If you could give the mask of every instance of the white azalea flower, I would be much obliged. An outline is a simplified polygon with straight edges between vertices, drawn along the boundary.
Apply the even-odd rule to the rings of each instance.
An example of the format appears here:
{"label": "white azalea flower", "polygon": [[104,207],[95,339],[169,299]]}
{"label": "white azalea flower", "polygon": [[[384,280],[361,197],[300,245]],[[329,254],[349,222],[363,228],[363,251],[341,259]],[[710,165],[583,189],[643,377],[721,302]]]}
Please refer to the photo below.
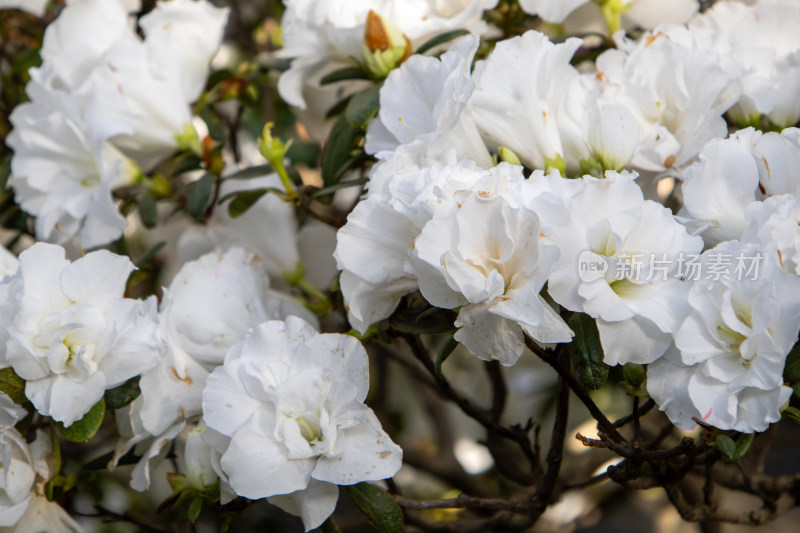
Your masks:
{"label": "white azalea flower", "polygon": [[312,323],[316,323],[315,317],[298,302],[271,289],[263,262],[251,252],[235,247],[224,253],[209,253],[197,260],[186,263],[171,284],[162,301],[159,317],[159,331],[168,351],[157,366],[143,375],[140,382],[143,426],[151,435],[159,435],[176,422],[201,414],[200,399],[208,373],[221,363],[228,349],[242,340],[250,329],[267,320],[281,319],[291,314],[301,316]]}
{"label": "white azalea flower", "polygon": [[297,315],[316,325],[316,318],[298,302],[271,289],[264,263],[250,251],[235,247],[224,253],[210,253],[183,266],[164,295],[159,316],[159,332],[167,351],[155,367],[143,374],[139,384],[142,392],[127,412],[119,414],[125,435],[117,444],[117,458],[145,439],[156,437],[134,475],[131,487],[144,491],[149,483],[149,469],[147,462],[180,432],[184,424],[201,414],[202,392],[211,371],[222,362],[228,349],[242,340],[250,329],[265,321]]}
{"label": "white azalea flower", "polygon": [[155,363],[160,347],[155,335],[155,300],[143,301],[122,298],[126,281],[134,267],[127,258],[115,255],[103,250],[91,253],[71,263],[65,259],[63,248],[38,242],[20,255],[20,268],[11,281],[12,289],[18,291],[9,328],[5,365],[13,367],[16,373],[26,381],[26,395],[41,414],[52,417],[68,426],[85,415],[102,397],[105,390],[119,385],[150,368]]}
{"label": "white azalea flower", "polygon": [[750,4],[735,2],[717,2],[708,10],[692,19],[689,24],[690,30],[700,35],[709,34],[722,40],[710,38],[710,46],[733,58],[741,72],[743,93],[736,105],[730,111],[730,115],[740,124],[751,124],[760,121],[761,116],[767,116],[772,123],[781,128],[795,125],[800,119],[800,105],[794,96],[800,89],[800,41],[794,22],[800,15],[800,6],[795,2],[772,2],[758,1]]}
{"label": "white azalea flower", "polygon": [[126,223],[114,204],[111,194],[113,188],[131,184],[139,174],[137,167],[108,141],[110,137],[125,130],[125,123],[118,123],[103,132],[94,131],[81,101],[61,91],[46,89],[35,76],[26,89],[32,101],[18,106],[11,115],[10,121],[15,127],[6,140],[15,152],[12,162],[12,183],[17,201],[23,209],[36,217],[36,234],[41,239],[65,243],[71,234],[86,249],[112,242],[121,235]]}
{"label": "white azalea flower", "polygon": [[[781,270],[771,257],[756,245],[727,241],[703,254],[703,263],[707,266],[723,257],[731,266],[727,276],[693,282],[689,294],[690,313],[675,334],[676,351],[648,367],[648,391],[678,428],[689,429],[694,428],[693,416],[719,428],[747,432],[762,431],[781,418],[779,410],[791,395],[791,389],[783,384],[783,370],[786,356],[796,340],[800,323],[800,303],[796,297],[800,284],[800,278]],[[747,266],[737,271],[740,256]],[[750,270],[754,260],[758,263],[757,271]]]}
{"label": "white azalea flower", "polygon": [[739,239],[750,223],[745,216],[745,210],[754,202],[761,201],[765,195],[800,194],[800,182],[796,170],[800,164],[800,129],[788,128],[780,133],[772,132],[763,134],[750,128],[736,132],[726,139],[716,139],[708,142],[701,152],[699,160],[684,171],[682,188],[684,207],[680,214],[687,219],[687,224],[703,231],[702,236],[709,247],[725,240]]}
{"label": "white azalea flower", "polygon": [[[86,81],[99,60],[118,39],[135,39],[135,20],[131,14],[140,9],[140,0],[72,0],[62,10],[57,18],[48,25],[44,35],[41,52],[44,68],[47,72],[47,82],[55,88],[67,91],[75,89]],[[85,35],[91,35],[92,39],[87,39]]]}
{"label": "white azalea flower", "polygon": [[[727,130],[722,114],[736,102],[740,93],[740,84],[734,68],[726,65],[731,61],[701,46],[687,29],[681,26],[659,26],[656,30],[643,36],[638,42],[629,41],[621,35],[616,36],[619,49],[606,50],[597,60],[597,76],[605,87],[604,98],[612,100],[624,106],[636,116],[641,128],[642,140],[630,164],[645,170],[659,171],[672,166],[682,166],[694,158],[704,143],[715,137],[723,137]],[[662,65],[671,65],[667,72]]]}
{"label": "white azalea flower", "polygon": [[37,431],[35,440],[29,444],[13,426],[27,415],[26,410],[12,401],[5,393],[0,393],[0,526],[6,531],[23,533],[44,531],[56,533],[77,532],[82,531],[79,525],[57,504],[46,499],[43,492],[44,485],[52,475],[52,447],[49,433],[41,430]]}
{"label": "white azalea flower", "polygon": [[465,108],[467,102],[474,89],[474,84],[471,78],[471,63],[479,43],[475,37],[467,36],[459,40],[439,58],[417,55],[411,57],[400,66],[389,74],[380,91],[381,103],[377,120],[372,121],[367,131],[365,151],[387,160],[399,145],[414,143],[420,145],[420,149],[433,157],[451,148],[455,148],[459,159],[470,159],[478,162],[487,168],[492,166],[492,160],[469,113]]}
{"label": "white azalea flower", "polygon": [[604,180],[584,176],[584,189],[569,200],[571,219],[568,224],[551,230],[551,239],[562,253],[548,281],[549,293],[557,303],[573,311],[584,312],[596,318],[606,362],[613,365],[630,362],[649,363],[662,355],[669,345],[680,320],[688,286],[680,280],[678,270],[682,255],[700,254],[702,239],[688,235],[686,230],[665,207],[643,198],[641,190],[633,181],[635,175],[607,172]]}
{"label": "white azalea flower", "polygon": [[[457,191],[444,207],[439,208],[413,244],[410,267],[417,276],[422,294],[434,306],[445,308],[461,307],[455,326],[460,328],[454,337],[474,354],[485,360],[498,360],[506,366],[513,365],[524,351],[523,330],[541,343],[569,342],[573,334],[558,315],[539,294],[558,256],[557,247],[544,243],[539,219],[534,211],[501,194],[493,194],[492,178],[479,181],[473,189]],[[491,177],[507,181],[508,185],[522,187],[525,182],[520,168],[503,163]]]}
{"label": "white azalea flower", "polygon": [[334,253],[338,268],[343,271],[340,281],[350,324],[364,334],[370,325],[391,315],[402,297],[418,288],[416,278],[407,265],[413,243],[423,227],[432,217],[437,207],[445,201],[434,192],[449,182],[455,182],[468,187],[488,173],[472,161],[455,162],[455,152],[442,155],[445,162],[420,169],[414,157],[400,148],[393,158],[374,167],[367,199],[361,201],[349,215],[347,224],[338,231],[336,249]]}
{"label": "white azalea flower", "polygon": [[139,24],[145,35],[145,42],[152,71],[156,77],[175,78],[180,83],[182,96],[185,102],[192,102],[198,98],[204,89],[209,72],[210,62],[219,49],[229,14],[229,8],[219,8],[206,1],[182,0],[158,1],[153,10],[139,20]]}
{"label": "white azalea flower", "polygon": [[775,253],[775,258],[782,270],[800,276],[800,207],[796,196],[787,194],[770,197],[763,202],[753,202],[746,208],[745,216],[751,224],[742,236],[742,242],[751,243],[758,243],[764,250]]}
{"label": "white azalea flower", "polygon": [[499,42],[487,59],[477,63],[474,76],[477,87],[469,103],[474,119],[490,148],[496,149],[501,146],[511,149],[527,166],[537,169],[559,168],[573,174],[579,172],[579,161],[590,156],[583,138],[581,118],[586,91],[578,72],[569,62],[583,41],[572,37],[561,44],[553,44],[544,34],[531,30],[520,36]]}
{"label": "white azalea flower", "polygon": [[301,318],[289,317],[285,322],[273,321],[259,325],[239,344],[230,349],[223,365],[212,372],[203,395],[203,415],[209,427],[231,439],[221,458],[221,466],[236,494],[252,499],[266,498],[288,512],[301,516],[307,531],[317,527],[334,511],[338,497],[338,486],[392,477],[401,467],[401,450],[382,429],[373,412],[363,404],[369,388],[367,355],[362,345],[353,337],[334,334],[319,334]]}

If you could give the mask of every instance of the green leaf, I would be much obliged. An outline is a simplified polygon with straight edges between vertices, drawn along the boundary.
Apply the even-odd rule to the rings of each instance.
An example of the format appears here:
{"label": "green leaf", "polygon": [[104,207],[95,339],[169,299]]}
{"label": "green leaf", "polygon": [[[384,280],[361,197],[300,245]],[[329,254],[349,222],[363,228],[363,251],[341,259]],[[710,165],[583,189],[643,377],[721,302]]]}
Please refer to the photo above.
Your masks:
{"label": "green leaf", "polygon": [[0,369],[0,391],[8,395],[15,403],[22,404],[26,403],[28,400],[25,394],[25,381],[15,373],[12,367],[8,367],[6,368]]}
{"label": "green leaf", "polygon": [[139,199],[138,210],[143,225],[147,228],[154,228],[157,224],[158,220],[156,202],[150,193],[143,193]]}
{"label": "green leaf", "polygon": [[800,410],[794,407],[786,407],[782,412],[783,417],[790,420],[796,424],[800,426]]}
{"label": "green leaf", "polygon": [[186,514],[188,520],[194,523],[199,516],[202,509],[202,499],[196,496],[191,502],[188,507]]}
{"label": "green leaf", "polygon": [[209,107],[203,107],[200,111],[200,116],[206,124],[208,129],[209,135],[212,139],[218,142],[224,142],[227,136],[227,130],[215,112]]}
{"label": "green leaf", "polygon": [[4,191],[7,187],[7,185],[11,172],[11,154],[7,154],[2,160],[0,164],[0,192]]}
{"label": "green leaf", "polygon": [[140,395],[139,381],[140,375],[130,379],[121,385],[106,391],[104,395],[104,399],[107,407],[112,410],[120,409],[128,405]]}
{"label": "green leaf", "polygon": [[191,216],[197,219],[201,218],[210,200],[213,189],[213,179],[211,175],[207,173],[202,177],[189,185],[189,193],[187,201],[187,210]]}
{"label": "green leaf", "polygon": [[263,164],[250,167],[236,172],[225,177],[225,179],[247,179],[263,177],[275,171],[272,166],[268,164]]}
{"label": "green leaf", "polygon": [[403,526],[403,515],[399,506],[386,492],[364,481],[355,485],[347,486],[346,490],[351,500],[358,509],[377,530],[386,533],[400,533]]}
{"label": "green leaf", "polygon": [[451,31],[435,36],[424,43],[414,52],[417,54],[423,54],[432,49],[448,42],[462,36],[469,34],[469,31],[464,29],[460,29]]}
{"label": "green leaf", "polygon": [[321,78],[319,84],[323,86],[341,81],[352,80],[370,80],[369,76],[361,67],[346,67],[330,73]]}
{"label": "green leaf", "polygon": [[331,107],[326,113],[325,118],[329,119],[339,115],[343,113],[347,107],[352,96],[348,96]]}
{"label": "green leaf", "polygon": [[248,210],[263,196],[269,192],[269,189],[264,188],[254,189],[255,190],[241,191],[239,194],[235,195],[228,205],[228,212],[232,218],[236,218],[242,215]]}
{"label": "green leaf", "polygon": [[321,170],[324,186],[329,187],[335,185],[340,181],[348,167],[352,157],[352,153],[359,143],[362,136],[362,130],[352,127],[344,115],[339,117],[335,123],[323,150]]}
{"label": "green leaf", "polygon": [[734,441],[728,436],[723,434],[718,434],[715,438],[714,444],[726,458],[730,460],[736,452],[736,445]]}
{"label": "green leaf", "polygon": [[755,437],[755,433],[747,433],[741,435],[739,439],[737,439],[736,445],[734,453],[731,458],[731,462],[735,462],[743,458],[749,450],[752,443]]}
{"label": "green leaf", "polygon": [[583,313],[574,313],[567,324],[575,334],[574,339],[568,346],[573,366],[578,377],[587,389],[598,390],[608,378],[609,368],[603,361],[603,351],[596,324],[594,319]]}
{"label": "green leaf", "polygon": [[450,355],[455,349],[459,343],[455,340],[454,336],[450,336],[440,349],[437,355],[435,363],[435,371],[437,379],[442,379],[442,374],[441,367],[444,362]]}
{"label": "green leaf", "polygon": [[136,267],[141,269],[147,265],[167,243],[165,241],[161,241],[156,244],[147,251],[136,263]]}
{"label": "green leaf", "polygon": [[374,117],[378,110],[380,98],[379,95],[380,89],[377,85],[366,89],[354,95],[350,100],[345,110],[344,115],[350,125],[354,128],[365,129],[370,120]]}
{"label": "green leaf", "polygon": [[435,308],[431,308],[419,314],[414,314],[408,311],[395,312],[390,318],[390,324],[393,329],[404,333],[417,334],[452,333],[455,329],[454,322],[456,318],[456,313],[450,310]]}
{"label": "green leaf", "polygon": [[792,388],[796,396],[800,397],[800,344],[797,344],[790,352],[787,357],[784,369],[784,380],[788,386]]}
{"label": "green leaf", "polygon": [[105,400],[103,398],[97,403],[79,420],[68,427],[64,427],[63,423],[58,423],[59,432],[68,440],[72,442],[83,443],[87,442],[95,435],[103,420],[105,413]]}
{"label": "green leaf", "polygon": [[367,178],[358,178],[339,182],[338,184],[332,186],[319,189],[313,192],[310,197],[314,198],[329,195],[346,188],[365,185],[370,180]]}

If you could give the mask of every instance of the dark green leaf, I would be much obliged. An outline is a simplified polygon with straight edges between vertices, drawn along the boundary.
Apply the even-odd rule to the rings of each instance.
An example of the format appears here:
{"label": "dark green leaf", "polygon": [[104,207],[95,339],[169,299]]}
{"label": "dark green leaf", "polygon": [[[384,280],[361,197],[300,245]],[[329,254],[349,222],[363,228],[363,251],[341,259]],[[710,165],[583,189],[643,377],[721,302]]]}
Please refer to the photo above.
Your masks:
{"label": "dark green leaf", "polygon": [[272,166],[268,164],[263,164],[250,167],[236,172],[225,177],[225,179],[247,179],[263,177],[273,172]]}
{"label": "dark green leaf", "polygon": [[367,73],[360,67],[346,67],[329,73],[320,79],[320,85],[327,85],[341,81],[352,80],[368,80],[370,79]]}
{"label": "dark green leaf", "polygon": [[150,193],[145,193],[140,196],[138,207],[138,211],[143,224],[147,228],[154,228],[157,224],[158,220],[156,202]]}
{"label": "dark green leaf", "polygon": [[61,434],[69,441],[81,443],[88,442],[95,434],[99,428],[103,420],[105,413],[105,401],[102,399],[97,403],[79,420],[68,427],[64,427],[63,423],[58,423],[58,427]]}
{"label": "dark green leaf", "polygon": [[341,114],[344,112],[348,105],[352,96],[350,96],[340,101],[330,108],[326,113],[325,118],[328,119],[332,118]]}
{"label": "dark green leaf", "polygon": [[435,36],[424,43],[414,52],[417,54],[423,54],[428,51],[459,37],[469,34],[469,31],[464,29],[460,29],[451,31]]}
{"label": "dark green leaf", "polygon": [[227,131],[224,125],[210,107],[203,107],[200,111],[200,116],[206,124],[208,129],[209,135],[212,139],[218,142],[222,142],[226,139]]}
{"label": "dark green leaf", "polygon": [[353,503],[358,509],[377,530],[386,533],[400,533],[403,526],[403,515],[399,506],[386,492],[372,485],[362,482],[357,484],[346,487],[347,492]]}
{"label": "dark green leaf", "polygon": [[104,397],[107,408],[113,410],[120,409],[128,405],[140,395],[139,382],[140,377],[137,376],[120,385],[106,391]]}
{"label": "dark green leaf", "polygon": [[370,120],[374,117],[378,110],[380,97],[379,98],[380,87],[374,86],[366,89],[354,95],[350,100],[345,111],[345,116],[350,125],[354,128],[365,129]]}
{"label": "dark green leaf", "polygon": [[320,527],[323,533],[342,533],[342,531],[331,515]]}
{"label": "dark green leaf", "polygon": [[445,360],[446,360],[459,344],[455,339],[454,336],[450,336],[440,349],[437,355],[435,363],[435,372],[438,379],[442,379],[442,374],[441,367]]}
{"label": "dark green leaf", "polygon": [[454,323],[456,315],[452,310],[448,310],[436,308],[431,308],[420,314],[413,314],[407,311],[395,312],[390,318],[390,323],[393,329],[401,332],[413,334],[438,333],[451,333],[455,330]]}
{"label": "dark green leaf", "polygon": [[213,187],[213,179],[211,175],[207,173],[201,178],[189,185],[189,193],[187,203],[187,210],[191,216],[198,219],[202,216],[211,198]]}
{"label": "dark green leaf", "polygon": [[270,190],[263,188],[239,192],[228,205],[228,211],[231,217],[236,218],[242,215],[249,209],[263,196],[269,192]]}
{"label": "dark green leaf", "polygon": [[346,188],[365,185],[369,181],[368,178],[359,178],[339,182],[338,184],[320,189],[314,191],[311,195],[311,197],[316,198],[321,196],[325,196]]}
{"label": "dark green leaf", "polygon": [[730,459],[734,462],[739,460],[743,458],[749,450],[752,443],[755,437],[755,433],[747,433],[741,435],[739,439],[737,439],[735,450],[733,455]]}
{"label": "dark green leaf", "polygon": [[5,156],[0,164],[0,192],[4,191],[7,187],[7,185],[11,172],[11,161],[12,155],[10,154]]}
{"label": "dark green leaf", "polygon": [[341,116],[335,123],[323,150],[322,157],[322,165],[321,169],[324,187],[336,185],[342,178],[352,157],[352,153],[359,143],[362,135],[362,131],[350,125],[345,116]]}
{"label": "dark green leaf", "polygon": [[573,341],[568,345],[571,358],[576,374],[587,389],[594,390],[599,389],[608,377],[609,367],[603,361],[603,351],[596,324],[594,319],[583,313],[574,313],[568,323],[575,335]]}
{"label": "dark green leaf", "polygon": [[166,241],[161,241],[148,250],[136,263],[137,268],[142,268],[147,265],[166,244]]}
{"label": "dark green leaf", "polygon": [[732,439],[726,435],[720,434],[715,437],[715,445],[719,450],[726,458],[731,459],[734,455],[736,451],[736,445]]}
{"label": "dark green leaf", "polygon": [[194,497],[189,505],[186,513],[188,520],[194,523],[199,516],[202,509],[202,499],[199,497]]}
{"label": "dark green leaf", "polygon": [[8,395],[15,403],[22,404],[28,401],[25,392],[25,381],[15,373],[12,367],[8,367],[6,368],[0,369],[0,391]]}
{"label": "dark green leaf", "polygon": [[790,352],[787,357],[784,369],[784,380],[788,386],[792,388],[796,396],[800,397],[800,344],[797,344]]}
{"label": "dark green leaf", "polygon": [[800,426],[800,410],[794,407],[786,407],[782,412],[782,416],[790,420],[796,424]]}

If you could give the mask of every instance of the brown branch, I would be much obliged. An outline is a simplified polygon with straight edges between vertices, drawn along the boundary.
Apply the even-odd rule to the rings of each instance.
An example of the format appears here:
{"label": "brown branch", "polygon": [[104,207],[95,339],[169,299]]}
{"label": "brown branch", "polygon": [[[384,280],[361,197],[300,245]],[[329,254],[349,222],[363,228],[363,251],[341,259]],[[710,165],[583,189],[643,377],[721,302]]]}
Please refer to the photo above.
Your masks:
{"label": "brown branch", "polygon": [[527,347],[543,360],[556,370],[556,371],[566,382],[570,388],[581,401],[589,411],[598,424],[599,431],[605,434],[618,443],[625,443],[626,441],[616,428],[600,410],[593,401],[584,387],[570,371],[557,360],[559,359],[540,348],[526,333],[525,340]]}

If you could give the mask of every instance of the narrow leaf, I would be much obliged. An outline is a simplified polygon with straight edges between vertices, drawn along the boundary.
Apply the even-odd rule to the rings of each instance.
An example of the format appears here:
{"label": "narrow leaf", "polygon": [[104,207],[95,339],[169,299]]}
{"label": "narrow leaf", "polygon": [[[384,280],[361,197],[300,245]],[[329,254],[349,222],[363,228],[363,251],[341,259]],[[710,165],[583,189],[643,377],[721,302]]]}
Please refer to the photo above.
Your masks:
{"label": "narrow leaf", "polygon": [[268,164],[254,166],[238,171],[227,176],[225,179],[247,179],[263,177],[273,172],[272,166]]}
{"label": "narrow leaf", "polygon": [[189,193],[187,201],[187,210],[191,216],[197,219],[203,215],[211,197],[213,186],[213,179],[211,175],[207,173],[198,180],[190,184],[189,189]]}
{"label": "narrow leaf", "polygon": [[379,106],[379,87],[374,86],[366,89],[354,95],[350,100],[345,110],[345,116],[349,124],[354,128],[365,129],[370,120],[374,117],[378,110]]}
{"label": "narrow leaf", "polygon": [[424,43],[414,52],[417,54],[423,54],[430,50],[455,39],[462,36],[469,34],[469,31],[464,29],[458,29],[435,36]]}
{"label": "narrow leaf", "polygon": [[726,435],[720,434],[715,437],[715,445],[726,458],[731,459],[734,455],[736,451],[736,445],[732,439]]}
{"label": "narrow leaf", "polygon": [[346,487],[347,493],[354,504],[374,528],[385,533],[400,533],[403,526],[403,515],[399,506],[386,492],[365,482]]}
{"label": "narrow leaf", "polygon": [[350,161],[353,151],[359,143],[362,132],[358,129],[351,126],[345,116],[341,116],[335,123],[323,150],[321,169],[324,187],[336,185],[341,179],[346,169],[346,164]]}
{"label": "narrow leaf", "polygon": [[792,388],[796,396],[800,397],[800,344],[797,344],[790,352],[787,357],[784,369],[784,380],[788,386]]}
{"label": "narrow leaf", "polygon": [[8,367],[6,368],[0,369],[0,391],[8,395],[15,403],[22,404],[26,403],[28,401],[25,393],[25,381],[15,373],[12,367]]}
{"label": "narrow leaf", "polygon": [[259,189],[244,191],[234,197],[228,205],[228,211],[231,217],[236,218],[242,215],[254,205],[263,196],[269,192],[268,189],[261,188]]}
{"label": "narrow leaf", "polygon": [[455,349],[459,343],[455,340],[454,336],[450,336],[440,349],[437,355],[435,363],[435,371],[437,379],[442,379],[442,374],[441,367],[444,362],[450,355]]}
{"label": "narrow leaf", "polygon": [[148,264],[166,244],[165,240],[156,244],[147,251],[136,263],[137,268],[142,268]]}
{"label": "narrow leaf", "polygon": [[105,391],[104,398],[107,408],[113,410],[120,409],[128,405],[140,395],[139,381],[140,377],[136,376],[119,386]]}
{"label": "narrow leaf", "polygon": [[68,427],[64,427],[63,423],[58,423],[59,431],[68,441],[82,443],[87,442],[95,435],[103,420],[106,408],[104,399],[102,399],[97,403],[79,420]]}
{"label": "narrow leaf", "polygon": [[157,224],[158,220],[156,202],[150,193],[143,193],[139,199],[138,210],[143,225],[147,228],[154,228]]}
{"label": "narrow leaf", "polygon": [[734,462],[739,460],[743,458],[749,450],[752,443],[755,437],[755,433],[747,433],[742,435],[737,441],[734,453],[731,459]]}
{"label": "narrow leaf", "polygon": [[321,78],[319,84],[323,86],[341,81],[352,80],[368,80],[370,79],[367,73],[362,68],[353,66],[355,67],[346,67],[332,72]]}
{"label": "narrow leaf", "polygon": [[575,334],[573,341],[568,345],[571,358],[576,374],[587,389],[596,390],[600,388],[608,377],[609,367],[603,361],[603,351],[596,324],[594,319],[583,313],[574,313],[570,319],[568,324]]}

